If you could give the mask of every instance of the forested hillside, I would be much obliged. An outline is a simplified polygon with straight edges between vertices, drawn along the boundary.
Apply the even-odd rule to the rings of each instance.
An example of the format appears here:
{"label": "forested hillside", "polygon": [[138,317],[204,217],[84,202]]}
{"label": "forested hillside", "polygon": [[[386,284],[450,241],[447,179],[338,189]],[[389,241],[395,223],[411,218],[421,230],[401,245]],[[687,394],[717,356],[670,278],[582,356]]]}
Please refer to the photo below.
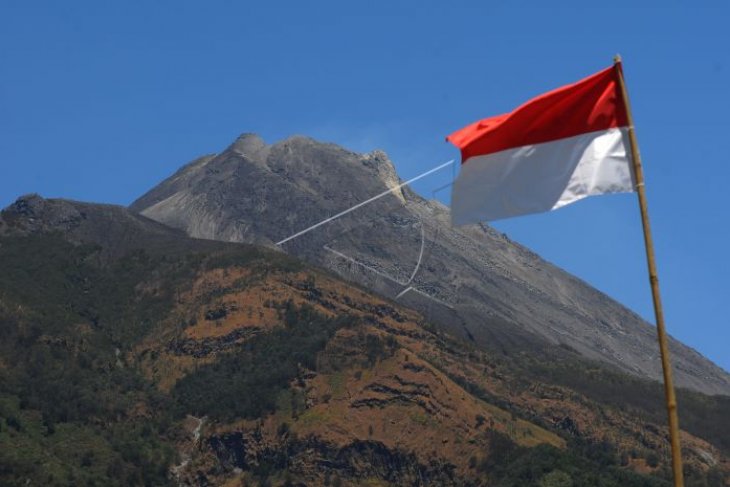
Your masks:
{"label": "forested hillside", "polygon": [[[479,348],[432,326],[421,314],[278,252],[254,246],[195,240],[117,207],[32,198],[6,209],[0,217],[0,426],[0,485],[336,485],[668,486],[667,452],[660,385],[589,362],[564,346],[513,353]],[[679,391],[688,486],[722,486],[730,480],[729,398]]]}

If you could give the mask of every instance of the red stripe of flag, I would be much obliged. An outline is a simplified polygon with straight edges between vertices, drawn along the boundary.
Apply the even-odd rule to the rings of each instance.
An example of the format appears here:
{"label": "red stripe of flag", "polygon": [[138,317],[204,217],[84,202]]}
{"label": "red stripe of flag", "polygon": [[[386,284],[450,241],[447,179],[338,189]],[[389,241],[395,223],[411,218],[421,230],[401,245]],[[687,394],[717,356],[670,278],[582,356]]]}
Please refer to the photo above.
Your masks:
{"label": "red stripe of flag", "polygon": [[625,108],[619,86],[617,69],[621,69],[620,64],[608,68],[573,84],[567,85],[536,97],[509,113],[488,118],[476,122],[449,135],[447,139],[461,150],[463,163],[473,156],[484,155],[518,147],[543,143],[574,136],[628,125]]}

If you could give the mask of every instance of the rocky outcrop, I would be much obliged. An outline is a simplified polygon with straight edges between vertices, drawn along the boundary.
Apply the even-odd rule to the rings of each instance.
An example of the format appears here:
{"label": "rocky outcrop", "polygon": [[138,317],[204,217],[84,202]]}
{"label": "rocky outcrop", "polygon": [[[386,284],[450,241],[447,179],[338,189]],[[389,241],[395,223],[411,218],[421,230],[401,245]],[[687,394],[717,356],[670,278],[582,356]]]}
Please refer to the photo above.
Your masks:
{"label": "rocky outcrop", "polygon": [[196,358],[200,358],[225,351],[257,335],[261,332],[261,328],[257,327],[246,327],[244,328],[239,328],[227,334],[217,337],[206,337],[200,340],[196,340],[191,338],[178,338],[170,342],[168,346],[168,350],[175,355],[192,356]]}
{"label": "rocky outcrop", "polygon": [[[208,446],[214,453],[218,461],[218,466],[227,472],[262,472],[286,470],[297,477],[306,479],[314,485],[323,485],[326,479],[337,477],[351,481],[376,479],[389,485],[416,486],[432,485],[437,486],[456,486],[465,484],[463,480],[458,479],[454,473],[454,466],[444,462],[434,461],[428,464],[420,463],[414,454],[389,448],[378,441],[356,440],[345,446],[338,446],[314,437],[301,438],[291,437],[280,438],[278,443],[268,442],[260,432],[245,433],[240,431],[209,437]],[[219,473],[213,470],[211,474]]]}

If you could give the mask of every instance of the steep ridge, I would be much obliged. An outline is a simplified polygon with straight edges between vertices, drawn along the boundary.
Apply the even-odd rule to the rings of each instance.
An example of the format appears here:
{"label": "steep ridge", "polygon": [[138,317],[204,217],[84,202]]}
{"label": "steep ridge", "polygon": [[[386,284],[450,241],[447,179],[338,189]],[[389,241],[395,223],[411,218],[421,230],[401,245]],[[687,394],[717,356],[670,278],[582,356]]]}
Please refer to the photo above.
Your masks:
{"label": "steep ridge", "polygon": [[[442,328],[491,349],[523,350],[561,344],[589,358],[641,377],[657,380],[662,378],[654,329],[630,310],[485,225],[451,228],[447,208],[403,188],[331,223],[281,245],[282,250],[326,268],[415,309]],[[197,238],[273,245],[279,241],[322,220],[397,185],[400,181],[391,162],[381,150],[362,155],[304,137],[293,137],[269,146],[253,134],[244,134],[222,153],[195,160],[130,205],[130,209],[152,219],[182,230]],[[689,347],[671,339],[677,385],[711,394],[730,394],[730,375]]]}
{"label": "steep ridge", "polygon": [[[27,196],[0,213],[0,379],[0,482],[4,485],[255,485],[543,485],[556,478],[578,485],[665,486],[668,456],[662,412],[655,409],[659,385],[597,368],[561,347],[507,355],[483,350],[436,330],[422,314],[279,252],[253,246],[192,239],[123,208]],[[691,485],[721,485],[730,478],[730,447],[725,399],[683,391],[683,442]],[[599,381],[612,397],[607,401],[590,387]]]}

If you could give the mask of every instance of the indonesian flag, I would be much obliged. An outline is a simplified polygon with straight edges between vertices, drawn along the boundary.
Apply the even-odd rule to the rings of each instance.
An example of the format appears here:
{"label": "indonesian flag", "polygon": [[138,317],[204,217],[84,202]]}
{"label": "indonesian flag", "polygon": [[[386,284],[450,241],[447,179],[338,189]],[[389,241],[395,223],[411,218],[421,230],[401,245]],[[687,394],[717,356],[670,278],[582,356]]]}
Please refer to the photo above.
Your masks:
{"label": "indonesian flag", "polygon": [[446,137],[462,151],[462,167],[453,187],[451,209],[453,225],[474,223],[557,209],[588,196],[608,193],[631,192],[635,189],[630,161],[627,115],[618,78],[621,65],[617,64],[575,83],[538,96],[509,113],[480,120]]}

